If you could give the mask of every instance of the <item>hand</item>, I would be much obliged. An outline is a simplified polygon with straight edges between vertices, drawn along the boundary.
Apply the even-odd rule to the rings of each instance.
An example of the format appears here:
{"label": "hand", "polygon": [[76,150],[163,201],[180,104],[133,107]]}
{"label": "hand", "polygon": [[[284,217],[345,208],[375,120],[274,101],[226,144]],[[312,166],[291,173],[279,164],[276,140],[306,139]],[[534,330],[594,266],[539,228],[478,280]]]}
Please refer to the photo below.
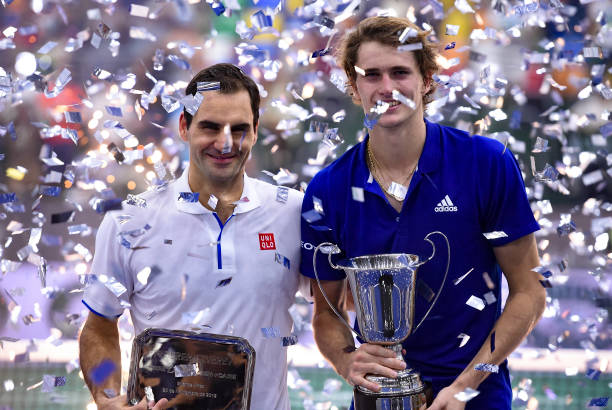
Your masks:
{"label": "hand", "polygon": [[127,399],[127,395],[121,395],[113,398],[103,398],[97,401],[97,406],[98,410],[112,410],[123,409],[146,410],[163,410],[168,402],[168,400],[164,398],[160,399],[157,403],[151,402],[147,404],[145,396],[137,405],[133,406],[129,405]]}
{"label": "hand", "polygon": [[379,385],[366,379],[366,374],[378,375],[392,378],[396,378],[397,374],[396,370],[403,370],[406,366],[405,362],[396,358],[396,354],[390,349],[377,345],[365,343],[361,345],[358,349],[345,355],[345,361],[341,368],[338,369],[342,377],[350,384],[354,386],[358,385],[375,392],[381,390]]}
{"label": "hand", "polygon": [[464,410],[466,403],[458,400],[454,397],[454,395],[464,390],[461,388],[452,384],[451,385],[441,390],[436,397],[431,405],[427,410]]}

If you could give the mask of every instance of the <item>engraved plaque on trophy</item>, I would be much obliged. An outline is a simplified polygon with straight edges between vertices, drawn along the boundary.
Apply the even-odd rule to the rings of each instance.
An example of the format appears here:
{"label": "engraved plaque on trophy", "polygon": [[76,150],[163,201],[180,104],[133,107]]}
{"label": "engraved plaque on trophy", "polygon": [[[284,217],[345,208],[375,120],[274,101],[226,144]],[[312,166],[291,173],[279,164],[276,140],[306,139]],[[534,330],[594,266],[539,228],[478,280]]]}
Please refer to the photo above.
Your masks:
{"label": "engraved plaque on trophy", "polygon": [[135,338],[133,342],[127,393],[129,403],[136,404],[145,396],[156,401],[162,398],[168,398],[168,409],[186,410],[195,409],[229,409],[240,410],[249,409],[255,362],[255,351],[245,338],[231,336],[162,329],[147,329]]}
{"label": "engraved plaque on trophy", "polygon": [[[362,256],[346,259],[335,265],[331,259],[332,254],[340,250],[335,244],[323,243],[316,247],[313,257],[314,273],[324,298],[341,321],[353,332],[352,328],[337,311],[321,287],[316,267],[316,256],[318,251],[325,249],[330,265],[336,269],[342,269],[346,274],[354,301],[357,320],[361,334],[357,334],[368,343],[381,345],[393,350],[399,360],[403,360],[401,343],[415,330],[420,326],[431,311],[443,289],[450,263],[450,248],[447,237],[438,230],[427,235],[424,239],[432,245],[433,251],[431,256],[424,260],[413,254],[386,254]],[[378,410],[382,409],[405,410],[415,410],[427,407],[431,399],[425,385],[418,372],[408,366],[403,370],[399,371],[396,379],[369,374],[365,378],[378,384],[382,389],[377,393],[359,385],[354,388],[354,406],[356,410]],[[414,325],[414,310],[416,291],[416,277],[418,268],[432,259],[435,254],[435,244],[428,238],[433,234],[440,234],[446,242],[448,254],[446,269],[441,285],[431,305],[419,323]]]}

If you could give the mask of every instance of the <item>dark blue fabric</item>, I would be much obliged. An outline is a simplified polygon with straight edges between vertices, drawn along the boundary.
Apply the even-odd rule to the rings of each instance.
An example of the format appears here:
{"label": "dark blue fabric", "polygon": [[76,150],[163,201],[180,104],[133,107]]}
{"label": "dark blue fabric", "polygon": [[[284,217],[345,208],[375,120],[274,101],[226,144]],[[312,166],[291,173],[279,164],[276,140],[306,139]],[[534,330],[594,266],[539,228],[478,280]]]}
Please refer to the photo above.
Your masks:
{"label": "dark blue fabric", "polygon": [[[422,325],[402,343],[407,352],[405,359],[427,379],[452,381],[473,358],[486,339],[501,311],[501,273],[493,252],[493,247],[504,245],[539,229],[529,205],[518,164],[512,153],[496,140],[480,136],[471,136],[465,132],[426,121],[427,133],[424,148],[400,214],[390,205],[379,185],[371,177],[365,161],[367,139],[353,147],[314,177],[307,188],[301,212],[312,211],[314,196],[323,206],[322,218],[311,223],[302,218],[302,250],[301,273],[313,278],[313,249],[318,243],[329,242],[337,244],[342,251],[335,259],[382,253],[412,253],[426,259],[432,252],[432,246],[423,240],[431,231],[441,231],[448,237],[451,248],[450,266],[447,279],[438,302]],[[433,260],[420,267],[416,275],[422,291],[417,293],[415,304],[415,324],[421,320],[429,307],[431,299],[424,296],[440,289],[447,262],[446,243],[440,235],[433,235],[437,253]],[[321,280],[342,280],[345,276],[343,272],[330,268],[325,255],[319,255],[316,267]],[[509,382],[499,375],[482,387],[495,390],[496,397],[511,395]],[[472,295],[483,299],[488,292],[492,292],[496,300],[480,311],[465,304]],[[482,233],[502,230],[507,237],[489,240]],[[364,201],[352,198],[354,188],[363,189]],[[482,276],[486,271],[495,287],[490,290]],[[471,336],[465,346],[459,347],[461,333]],[[453,282],[471,270],[469,274],[455,286]],[[482,392],[483,397],[488,397],[489,392]]]}

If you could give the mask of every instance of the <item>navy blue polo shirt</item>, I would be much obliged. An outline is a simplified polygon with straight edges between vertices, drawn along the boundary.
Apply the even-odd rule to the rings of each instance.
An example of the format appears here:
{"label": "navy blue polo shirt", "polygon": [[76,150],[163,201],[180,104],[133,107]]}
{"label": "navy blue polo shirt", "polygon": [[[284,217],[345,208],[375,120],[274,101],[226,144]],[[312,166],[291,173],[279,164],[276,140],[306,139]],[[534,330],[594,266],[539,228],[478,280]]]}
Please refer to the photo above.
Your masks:
{"label": "navy blue polo shirt", "polygon": [[[399,213],[391,206],[377,182],[372,178],[366,163],[366,140],[353,147],[314,177],[307,188],[301,211],[306,214],[301,223],[302,247],[301,273],[314,279],[312,260],[314,247],[323,242],[336,243],[342,251],[337,259],[384,253],[411,253],[426,259],[431,253],[433,247],[423,239],[431,231],[441,231],[448,237],[450,244],[450,266],[447,279],[437,303],[423,324],[404,341],[407,362],[433,383],[436,392],[453,381],[474,357],[488,336],[501,312],[501,273],[493,252],[493,247],[504,245],[539,229],[531,211],[520,170],[513,154],[498,141],[426,121],[426,139],[417,169],[411,181],[402,209]],[[417,291],[414,323],[418,324],[431,304],[432,296],[440,288],[447,263],[446,243],[440,235],[432,235],[437,250],[434,258],[420,267],[417,273]],[[484,408],[496,408],[487,397],[500,401],[500,408],[510,408],[511,393],[507,367],[504,362],[498,374],[491,374],[480,387],[481,395],[467,403],[469,408],[482,408],[476,403],[483,399]],[[321,280],[340,280],[346,277],[344,272],[330,268],[325,254],[317,258],[317,270]],[[473,296],[481,299],[485,306],[480,310],[465,304]],[[504,234],[494,239],[487,239],[484,234],[498,231]],[[470,337],[461,348],[462,334]]]}

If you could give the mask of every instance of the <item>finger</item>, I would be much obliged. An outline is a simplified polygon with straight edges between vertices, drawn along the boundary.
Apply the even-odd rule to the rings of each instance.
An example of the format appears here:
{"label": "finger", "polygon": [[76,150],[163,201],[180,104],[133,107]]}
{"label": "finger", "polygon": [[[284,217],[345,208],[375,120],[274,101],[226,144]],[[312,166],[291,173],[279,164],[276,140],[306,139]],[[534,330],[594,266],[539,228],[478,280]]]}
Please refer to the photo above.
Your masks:
{"label": "finger", "polygon": [[163,410],[168,402],[169,401],[165,398],[161,398],[152,408],[152,410]]}
{"label": "finger", "polygon": [[365,363],[355,363],[350,372],[349,375],[355,375],[353,376],[363,377],[367,374],[387,377],[392,378],[397,378],[397,372],[390,368],[381,364],[374,362],[367,362]]}
{"label": "finger", "polygon": [[402,360],[395,358],[385,358],[378,356],[370,354],[364,351],[356,353],[351,360],[355,367],[361,367],[366,366],[370,364],[375,364],[379,365],[395,370],[402,370],[406,368],[406,363]]}
{"label": "finger", "polygon": [[137,404],[131,407],[128,408],[132,409],[143,410],[147,410],[148,408],[147,402],[146,401],[146,397],[142,397],[144,398]]}
{"label": "finger", "polygon": [[434,400],[434,402],[432,404],[427,410],[442,410],[442,408],[440,404],[439,405],[437,400]]}
{"label": "finger", "polygon": [[360,346],[358,350],[360,350],[372,355],[387,358],[395,358],[397,354],[390,349],[381,346],[367,343]]}
{"label": "finger", "polygon": [[372,382],[368,380],[363,377],[353,377],[350,383],[354,386],[360,386],[365,388],[373,392],[377,392],[380,391],[381,387],[376,383]]}
{"label": "finger", "polygon": [[404,370],[407,366],[405,362],[401,360],[394,358],[387,358],[379,361],[380,364],[395,370]]}

